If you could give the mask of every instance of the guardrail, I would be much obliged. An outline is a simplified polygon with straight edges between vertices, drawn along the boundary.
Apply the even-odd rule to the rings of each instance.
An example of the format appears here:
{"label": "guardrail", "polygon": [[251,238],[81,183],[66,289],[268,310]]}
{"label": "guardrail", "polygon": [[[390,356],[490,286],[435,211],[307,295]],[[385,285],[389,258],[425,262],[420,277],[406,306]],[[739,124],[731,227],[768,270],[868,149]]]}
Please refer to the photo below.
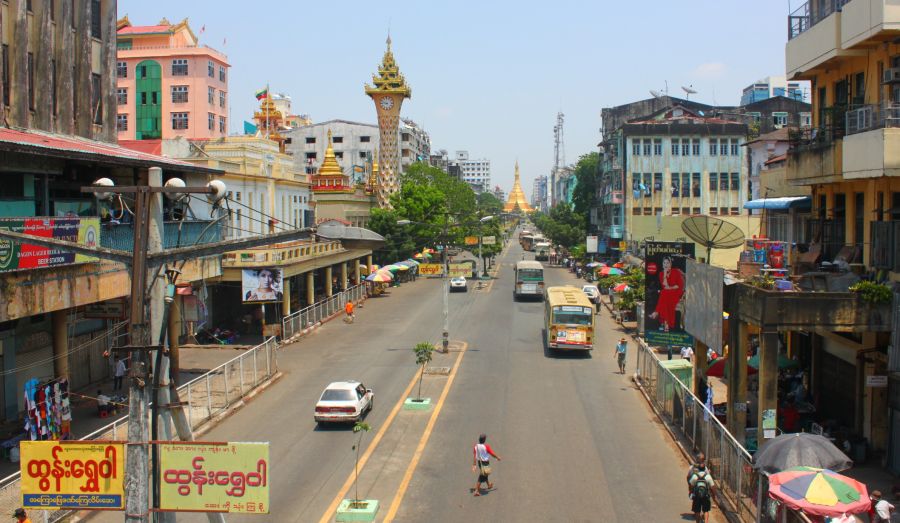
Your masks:
{"label": "guardrail", "polygon": [[[186,412],[191,429],[196,430],[242,399],[257,387],[271,379],[277,371],[276,350],[278,346],[275,337],[270,337],[259,345],[177,388],[180,400],[188,403]],[[16,473],[0,480],[0,514],[10,514],[21,505],[21,473]],[[127,440],[127,416],[123,416],[109,424],[79,439],[81,440]],[[72,513],[66,510],[52,511],[28,510],[31,521],[48,523],[59,521]]]}
{"label": "guardrail", "polygon": [[671,371],[663,367],[660,360],[644,341],[639,339],[637,354],[637,382],[647,395],[659,414],[679,436],[685,439],[693,450],[704,452],[711,473],[717,484],[720,504],[723,500],[729,505],[727,509],[733,512],[741,521],[757,521],[757,496],[760,483],[758,474],[751,464],[751,455],[739,444],[722,424],[691,391],[688,387],[681,383]]}
{"label": "guardrail", "polygon": [[347,301],[359,302],[366,294],[366,284],[359,284],[339,293],[333,295],[283,318],[282,323],[282,339],[287,340],[318,324],[335,313],[341,311]]}

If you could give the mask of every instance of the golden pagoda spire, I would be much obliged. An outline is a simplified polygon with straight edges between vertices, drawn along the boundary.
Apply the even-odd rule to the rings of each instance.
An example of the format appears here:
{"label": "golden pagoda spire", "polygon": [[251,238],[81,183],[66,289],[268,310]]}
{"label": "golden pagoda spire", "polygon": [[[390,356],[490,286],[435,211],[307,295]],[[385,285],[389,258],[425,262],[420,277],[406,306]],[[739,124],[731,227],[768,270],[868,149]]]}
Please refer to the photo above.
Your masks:
{"label": "golden pagoda spire", "polygon": [[521,186],[519,167],[518,161],[516,159],[515,167],[514,184],[504,208],[504,212],[511,212],[515,211],[530,212],[533,208],[528,204]]}
{"label": "golden pagoda spire", "polygon": [[328,143],[323,161],[317,172],[313,177],[313,190],[317,192],[334,192],[353,191],[349,184],[349,177],[345,175],[336,158],[333,148],[333,142],[331,129],[327,131]]}
{"label": "golden pagoda spire", "polygon": [[343,171],[337,161],[333,148],[333,143],[332,132],[329,128],[327,132],[328,142],[323,162],[319,169],[317,174],[320,176],[343,176]]}

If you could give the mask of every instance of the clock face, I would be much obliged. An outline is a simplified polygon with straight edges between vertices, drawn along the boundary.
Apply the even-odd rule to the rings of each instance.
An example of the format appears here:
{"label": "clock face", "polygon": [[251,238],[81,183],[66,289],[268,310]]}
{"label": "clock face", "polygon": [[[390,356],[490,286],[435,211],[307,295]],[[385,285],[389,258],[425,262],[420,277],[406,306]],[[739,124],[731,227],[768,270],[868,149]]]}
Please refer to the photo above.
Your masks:
{"label": "clock face", "polygon": [[385,110],[389,110],[394,106],[394,102],[393,98],[386,96],[381,98],[379,103],[380,103],[381,108]]}

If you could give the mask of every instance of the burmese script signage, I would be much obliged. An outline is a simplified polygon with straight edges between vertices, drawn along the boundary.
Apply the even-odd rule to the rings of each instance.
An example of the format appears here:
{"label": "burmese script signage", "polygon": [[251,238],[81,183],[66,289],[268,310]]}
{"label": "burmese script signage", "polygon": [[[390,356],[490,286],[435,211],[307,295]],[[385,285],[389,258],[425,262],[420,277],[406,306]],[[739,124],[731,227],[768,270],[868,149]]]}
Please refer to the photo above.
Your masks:
{"label": "burmese script signage", "polygon": [[[100,243],[100,231],[99,218],[89,218],[71,217],[65,218],[43,217],[33,218],[0,218],[0,229],[13,232],[58,240],[73,242],[85,247],[97,247]],[[80,263],[95,262],[98,258],[64,250],[17,242],[0,238],[0,272],[50,267]]]}
{"label": "burmese script signage", "polygon": [[76,441],[22,441],[20,445],[21,453],[21,480],[22,506],[27,509],[57,510],[63,509],[120,510],[124,509],[124,479],[125,445],[121,443]]}
{"label": "burmese script signage", "polygon": [[171,511],[228,512],[234,513],[269,514],[269,443],[228,443],[174,442],[159,444],[161,472],[160,491],[160,510]]}
{"label": "burmese script signage", "polygon": [[443,264],[437,264],[431,263],[427,264],[423,263],[419,265],[419,273],[423,275],[439,275],[443,274]]}
{"label": "burmese script signage", "polygon": [[449,273],[450,278],[461,277],[472,278],[474,273],[474,269],[475,265],[474,260],[471,260],[471,263],[452,263],[448,265]]}

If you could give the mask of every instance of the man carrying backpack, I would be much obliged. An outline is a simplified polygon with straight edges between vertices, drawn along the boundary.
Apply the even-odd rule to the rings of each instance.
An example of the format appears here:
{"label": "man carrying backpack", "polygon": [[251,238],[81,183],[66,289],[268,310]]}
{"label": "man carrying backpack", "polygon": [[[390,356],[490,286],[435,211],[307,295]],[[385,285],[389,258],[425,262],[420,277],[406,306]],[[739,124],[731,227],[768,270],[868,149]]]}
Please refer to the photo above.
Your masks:
{"label": "man carrying backpack", "polygon": [[714,492],[715,486],[713,479],[708,470],[704,461],[700,461],[694,465],[694,470],[688,482],[692,501],[692,511],[697,522],[707,523],[711,506],[711,499]]}

